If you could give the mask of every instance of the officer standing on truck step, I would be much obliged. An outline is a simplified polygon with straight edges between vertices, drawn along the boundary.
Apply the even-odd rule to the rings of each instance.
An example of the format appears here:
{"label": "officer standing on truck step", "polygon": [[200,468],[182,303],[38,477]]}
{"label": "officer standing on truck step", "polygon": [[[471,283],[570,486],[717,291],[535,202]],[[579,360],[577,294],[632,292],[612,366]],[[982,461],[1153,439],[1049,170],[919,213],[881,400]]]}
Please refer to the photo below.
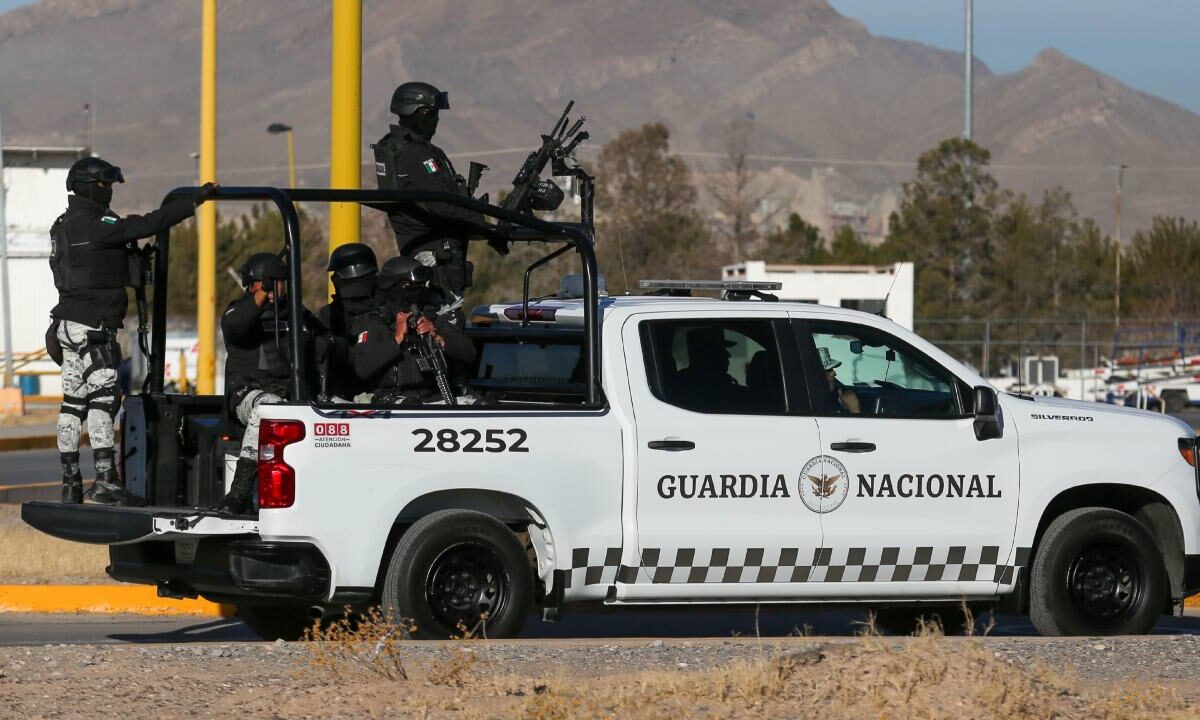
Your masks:
{"label": "officer standing on truck step", "polygon": [[[240,271],[245,293],[230,303],[222,315],[221,325],[226,349],[225,384],[227,406],[246,428],[230,490],[214,508],[219,512],[243,514],[250,510],[257,472],[259,429],[259,406],[265,403],[280,403],[288,396],[292,364],[289,335],[296,327],[290,321],[289,305],[285,297],[286,265],[274,253],[256,253],[247,260]],[[305,312],[297,331],[306,332],[316,327],[315,319]]]}
{"label": "officer standing on truck step", "polygon": [[126,288],[140,281],[137,240],[155,235],[191,217],[198,206],[212,196],[217,186],[208,183],[193,196],[177,199],[146,215],[120,216],[110,209],[114,184],[125,182],[121,169],[98,157],[87,157],[73,164],[67,173],[68,209],[52,224],[50,265],[60,300],[51,311],[52,322],[46,334],[47,350],[62,369],[63,400],[57,426],[57,442],[63,469],[62,502],[79,504],[84,498],[79,452],[82,424],[86,418],[97,478],[87,494],[95,503],[141,505],[145,500],[125,490],[115,464],[113,420],[120,405],[116,371],[121,361],[117,333],[123,326],[127,305]]}
{"label": "officer standing on truck step", "polygon": [[356,318],[353,328],[355,337],[349,355],[357,376],[374,389],[372,402],[383,404],[416,404],[438,398],[437,379],[418,362],[417,336],[432,336],[442,351],[448,363],[472,363],[475,356],[474,346],[464,335],[459,324],[451,321],[455,313],[435,314],[442,296],[432,282],[430,269],[411,258],[401,256],[389,259],[382,267],[377,278],[377,309]]}
{"label": "officer standing on truck step", "polygon": [[[439,122],[439,111],[449,109],[448,94],[425,82],[407,82],[397,87],[392,97],[390,108],[398,117],[398,124],[390,125],[390,131],[374,145],[377,181],[380,190],[437,191],[467,196],[466,180],[458,174],[443,150],[431,142]],[[400,253],[436,270],[434,276],[437,284],[453,295],[459,304],[466,288],[471,285],[472,264],[467,261],[468,238],[472,233],[471,225],[484,223],[481,213],[442,203],[419,203],[409,211],[398,211],[388,214]]]}
{"label": "officer standing on truck step", "polygon": [[362,397],[368,389],[355,373],[349,359],[349,349],[354,340],[352,328],[356,318],[376,308],[375,295],[378,264],[375,253],[367,244],[350,243],[336,247],[330,256],[328,267],[335,290],[330,303],[320,309],[318,318],[327,335],[318,339],[317,356],[321,374],[321,394],[351,401],[369,402],[369,396]]}

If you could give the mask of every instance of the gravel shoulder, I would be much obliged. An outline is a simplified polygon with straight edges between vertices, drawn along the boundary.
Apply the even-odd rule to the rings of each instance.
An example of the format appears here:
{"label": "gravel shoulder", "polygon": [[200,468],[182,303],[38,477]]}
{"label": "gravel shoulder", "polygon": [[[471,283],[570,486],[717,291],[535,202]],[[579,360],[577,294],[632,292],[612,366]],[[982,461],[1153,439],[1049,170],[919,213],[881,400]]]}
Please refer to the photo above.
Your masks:
{"label": "gravel shoulder", "polygon": [[1200,637],[1157,636],[1119,639],[943,638],[644,640],[396,643],[384,661],[408,676],[390,680],[361,663],[330,659],[340,649],[323,643],[323,653],[307,643],[206,643],[162,646],[64,645],[0,648],[0,717],[218,718],[234,716],[296,718],[383,717],[720,717],[761,718],[802,715],[835,718],[871,716],[906,717],[1190,717],[1200,709]]}

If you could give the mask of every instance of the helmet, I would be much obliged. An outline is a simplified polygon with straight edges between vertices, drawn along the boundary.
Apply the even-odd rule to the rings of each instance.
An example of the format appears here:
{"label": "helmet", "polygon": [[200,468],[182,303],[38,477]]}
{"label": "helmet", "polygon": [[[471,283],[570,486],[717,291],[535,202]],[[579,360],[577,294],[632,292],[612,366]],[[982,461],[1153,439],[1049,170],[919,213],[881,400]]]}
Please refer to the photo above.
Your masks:
{"label": "helmet", "polygon": [[430,268],[407,256],[397,256],[386,261],[380,269],[377,283],[380,288],[385,290],[397,285],[413,285],[428,286],[432,280],[432,273]]}
{"label": "helmet", "polygon": [[443,110],[449,110],[448,93],[440,91],[432,85],[424,82],[407,82],[397,87],[392,96],[390,107],[391,112],[402,117],[410,116],[422,107]]}
{"label": "helmet", "polygon": [[123,183],[124,179],[121,169],[98,157],[86,157],[75,162],[68,171],[66,179],[66,190],[73,192],[75,183],[96,183],[100,182],[115,183]]}
{"label": "helmet", "polygon": [[248,287],[254,281],[284,280],[286,276],[286,267],[282,260],[274,253],[264,252],[252,255],[243,265],[241,269],[241,274],[243,285]]}
{"label": "helmet", "polygon": [[333,274],[335,279],[349,280],[374,274],[378,272],[378,265],[375,253],[368,245],[361,243],[349,243],[341,245],[334,249],[330,256],[327,270]]}

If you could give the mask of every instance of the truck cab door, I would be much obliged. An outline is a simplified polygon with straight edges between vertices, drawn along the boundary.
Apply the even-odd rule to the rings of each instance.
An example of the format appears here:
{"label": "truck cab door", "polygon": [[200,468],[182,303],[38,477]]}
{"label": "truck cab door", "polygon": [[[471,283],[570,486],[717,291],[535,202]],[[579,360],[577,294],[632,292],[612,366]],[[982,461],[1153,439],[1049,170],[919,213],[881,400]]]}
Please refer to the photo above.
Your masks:
{"label": "truck cab door", "polygon": [[634,316],[623,326],[623,337],[636,433],[636,484],[626,483],[626,497],[636,505],[636,539],[626,537],[626,552],[617,580],[616,599],[636,601],[713,598],[786,597],[804,594],[810,570],[822,544],[818,517],[804,508],[797,494],[798,469],[819,450],[818,432],[801,379],[784,371],[798,361],[796,345],[785,313],[692,317],[681,314]]}
{"label": "truck cab door", "polygon": [[1012,582],[1019,559],[1013,545],[1020,486],[1017,434],[1010,424],[1001,437],[978,438],[973,426],[971,387],[919,348],[919,339],[909,342],[889,330],[864,323],[806,320],[795,324],[821,435],[820,461],[803,470],[802,498],[820,513],[827,560],[839,577],[839,596],[975,597],[992,595]]}

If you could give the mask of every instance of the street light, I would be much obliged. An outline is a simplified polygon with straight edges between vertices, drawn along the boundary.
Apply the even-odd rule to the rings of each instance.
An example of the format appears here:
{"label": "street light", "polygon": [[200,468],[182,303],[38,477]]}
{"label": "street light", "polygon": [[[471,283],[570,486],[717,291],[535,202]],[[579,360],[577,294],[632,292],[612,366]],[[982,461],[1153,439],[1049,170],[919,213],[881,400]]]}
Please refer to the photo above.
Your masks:
{"label": "street light", "polygon": [[296,184],[295,164],[294,155],[293,127],[280,123],[272,123],[267,127],[267,132],[271,134],[277,134],[286,133],[288,146],[288,157],[289,179],[290,187],[295,188]]}

